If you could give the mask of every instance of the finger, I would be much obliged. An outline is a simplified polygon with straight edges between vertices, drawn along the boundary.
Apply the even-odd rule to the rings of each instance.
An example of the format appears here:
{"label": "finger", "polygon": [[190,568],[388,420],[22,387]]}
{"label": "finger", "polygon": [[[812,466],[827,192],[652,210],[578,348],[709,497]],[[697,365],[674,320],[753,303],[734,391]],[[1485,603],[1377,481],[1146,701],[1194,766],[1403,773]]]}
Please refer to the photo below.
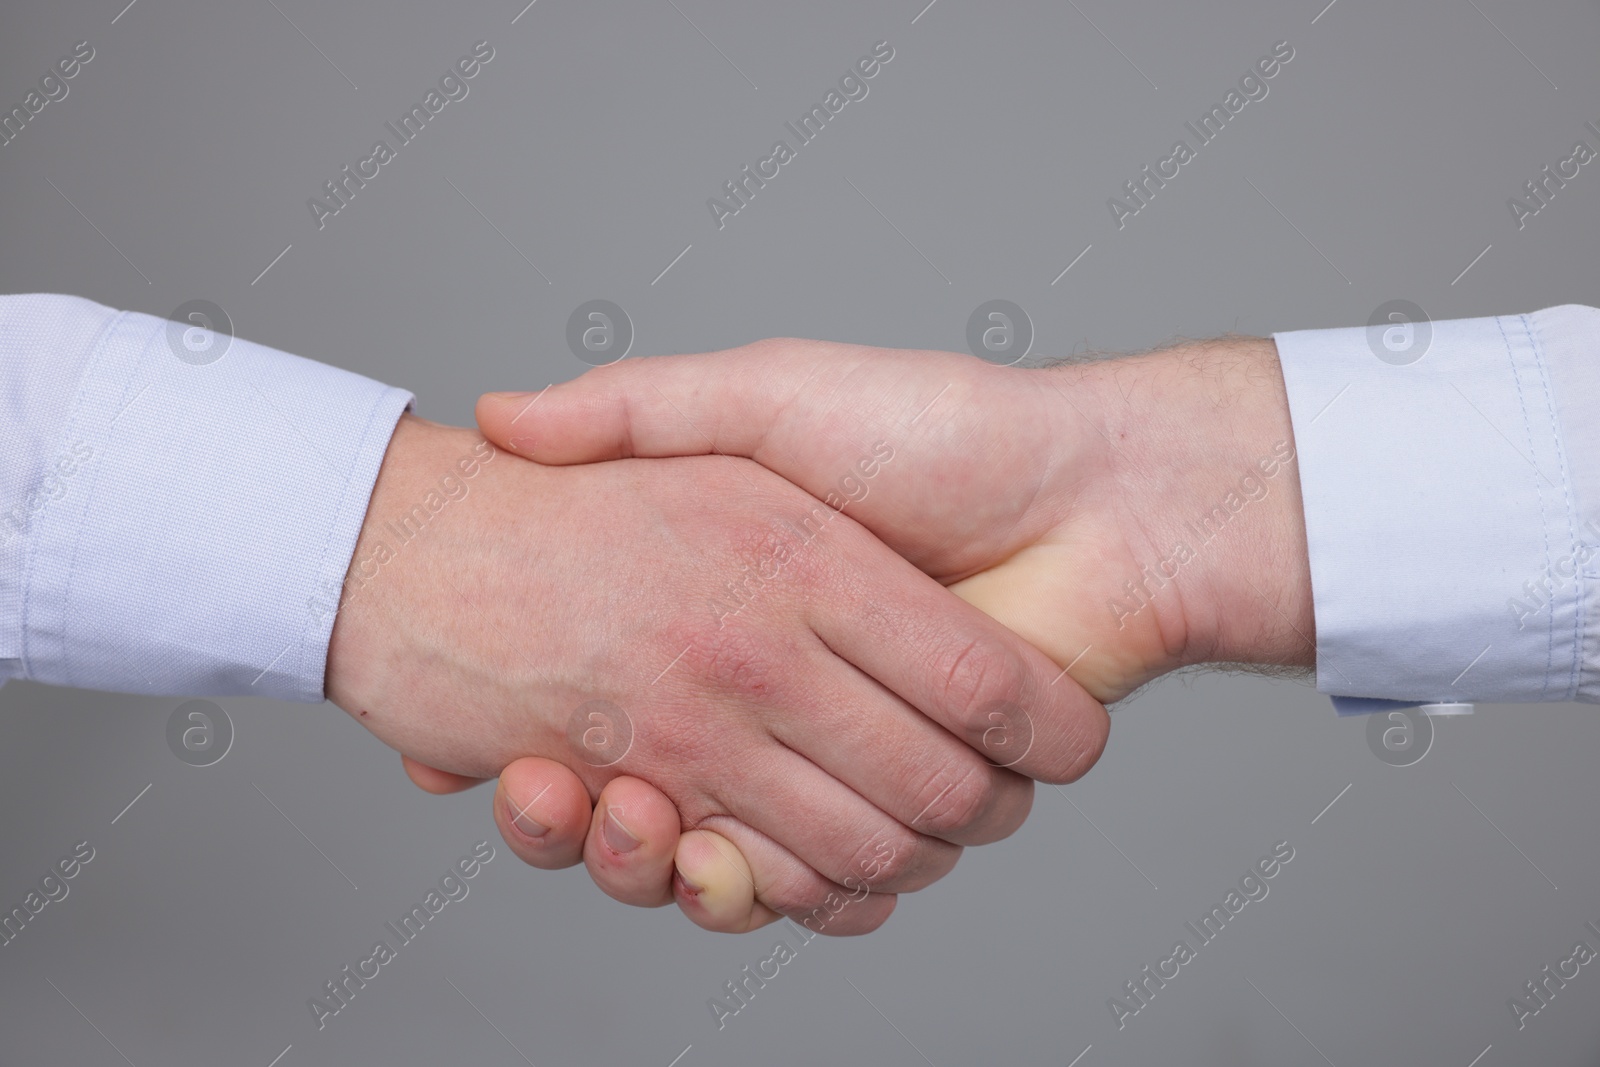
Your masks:
{"label": "finger", "polygon": [[673,857],[678,846],[681,824],[678,809],[663,793],[639,779],[624,776],[607,783],[596,803],[583,851],[584,862],[597,887],[618,901],[640,907],[658,907],[672,902]]}
{"label": "finger", "polygon": [[696,829],[681,835],[674,860],[673,895],[681,911],[700,927],[717,932],[744,933],[778,920],[781,916],[756,899],[756,884],[748,862],[731,841],[711,831]]}
{"label": "finger", "polygon": [[992,566],[1046,536],[1061,520],[1063,498],[1039,495],[1047,480],[1080,487],[1090,471],[1077,463],[1093,426],[1083,415],[1063,429],[1057,405],[1065,396],[1041,375],[950,352],[899,350],[781,338],[714,353],[632,360],[602,367],[540,393],[484,395],[476,411],[484,435],[499,446],[546,464],[571,464],[618,458],[717,454],[749,458],[867,526],[892,549],[941,581],[955,581]]}
{"label": "finger", "polygon": [[792,854],[823,877],[843,885],[850,878],[883,892],[901,893],[923,888],[947,874],[959,857],[961,847],[908,829],[800,754],[776,744],[764,756],[729,767],[727,778],[717,788],[741,799],[737,807],[723,802],[723,808],[749,827],[783,843]]}
{"label": "finger", "polygon": [[575,865],[581,859],[591,811],[588,791],[573,772],[560,763],[537,757],[527,757],[513,762],[502,771],[493,802],[493,817],[506,843],[524,862],[541,869],[559,869]]}
{"label": "finger", "polygon": [[439,795],[451,794],[465,790],[482,783],[485,779],[468,777],[441,770],[415,761],[408,756],[401,755],[402,764],[406,774],[417,786],[427,792]]}
{"label": "finger", "polygon": [[[894,894],[876,891],[859,878],[849,877],[844,886],[827,879],[773,839],[729,815],[706,818],[699,829],[709,831],[719,840],[703,842],[715,846],[730,844],[738,851],[733,855],[703,856],[694,863],[695,873],[710,880],[742,876],[734,856],[744,859],[743,870],[748,872],[754,903],[744,926],[708,927],[736,932],[766,924],[768,913],[778,913],[809,931],[798,936],[808,939],[817,933],[842,936],[865,934],[880,927],[893,911],[899,898]],[[690,909],[695,905],[679,896],[679,904],[692,919],[705,925]]]}
{"label": "finger", "polygon": [[818,653],[831,661],[805,673],[806,692],[791,695],[804,714],[775,717],[767,729],[788,747],[801,753],[894,819],[914,831],[961,845],[985,844],[1005,838],[1021,826],[1032,806],[1033,782],[1013,771],[997,766],[871,678],[851,667],[838,672],[839,658],[826,648]]}
{"label": "finger", "polygon": [[825,644],[993,763],[1045,782],[1064,783],[1082,776],[1102,754],[1110,727],[1107,711],[1043,653],[888,551],[854,521],[836,515],[817,538],[830,537],[831,558],[871,562],[864,566],[812,568],[822,584],[834,583],[833,594],[811,599],[810,624]]}
{"label": "finger", "polygon": [[[748,346],[715,353],[631,361],[600,367],[571,382],[554,385],[539,393],[489,393],[479,399],[476,411],[481,431],[495,444],[546,464],[571,464],[634,456],[679,456],[711,453],[752,456],[782,402],[802,383],[805,372],[802,361],[765,346]],[[764,360],[759,370],[742,357],[761,347]]]}
{"label": "finger", "polygon": [[[900,451],[938,454],[949,483],[984,478],[1009,457],[949,445],[970,435],[991,409],[1017,413],[1019,421],[1006,435],[1009,451],[1035,450],[1050,426],[1037,407],[1039,391],[1029,372],[1008,370],[957,353],[889,349],[822,341],[772,339],[717,352],[629,360],[595,368],[578,378],[536,392],[484,393],[475,407],[480,430],[495,445],[547,464],[575,464],[622,458],[719,454],[753,459],[819,498],[839,496],[906,555],[924,547],[918,529],[905,528],[905,520],[942,509],[923,495],[920,479],[897,479],[899,486],[876,485],[871,495],[859,494],[858,472],[868,479]],[[937,403],[960,419],[923,418]],[[986,404],[968,404],[981,395]]]}

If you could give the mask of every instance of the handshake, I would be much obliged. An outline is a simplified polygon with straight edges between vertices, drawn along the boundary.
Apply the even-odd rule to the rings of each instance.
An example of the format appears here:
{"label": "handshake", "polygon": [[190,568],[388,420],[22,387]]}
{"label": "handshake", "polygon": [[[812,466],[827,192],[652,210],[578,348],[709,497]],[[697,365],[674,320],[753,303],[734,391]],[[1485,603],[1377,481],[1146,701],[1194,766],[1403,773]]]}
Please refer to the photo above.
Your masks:
{"label": "handshake", "polygon": [[1294,668],[1314,663],[1311,585],[1288,405],[1273,341],[1235,336],[1130,358],[1022,370],[954,354],[775,339],[721,353],[619,362],[539,393],[489,393],[478,402],[479,435],[404,416],[392,438],[341,597],[326,668],[327,695],[402,756],[409,776],[426,791],[453,792],[498,775],[493,817],[511,849],[532,866],[557,869],[580,861],[609,896],[642,907],[676,902],[700,926],[739,933],[786,914],[815,932],[854,935],[880,926],[900,893],[923,888],[951,870],[963,846],[1003,839],[1028,816],[1034,781],[1070,783],[1094,765],[1108,740],[1107,705],[1173,668],[1212,662]]}

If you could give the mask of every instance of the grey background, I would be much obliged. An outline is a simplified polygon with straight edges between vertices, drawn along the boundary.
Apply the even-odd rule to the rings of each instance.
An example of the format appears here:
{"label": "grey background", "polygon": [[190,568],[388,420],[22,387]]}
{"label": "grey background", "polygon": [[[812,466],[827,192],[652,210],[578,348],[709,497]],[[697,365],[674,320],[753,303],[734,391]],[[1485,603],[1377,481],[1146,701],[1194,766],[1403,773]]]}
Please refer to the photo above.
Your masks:
{"label": "grey background", "polygon": [[[568,312],[597,296],[629,309],[639,355],[721,347],[775,334],[960,350],[969,311],[999,296],[1031,313],[1040,355],[1146,346],[1177,336],[1363,323],[1387,299],[1413,299],[1437,319],[1596,301],[1598,173],[1590,166],[1519,233],[1504,202],[1600,120],[1596,3],[1484,0],[1295,2],[980,4],[959,0],[753,5],[714,0],[609,3],[521,2],[358,3],[77,0],[0,14],[0,104],[9,109],[79,39],[98,55],[0,157],[0,292],[64,291],[163,316],[194,297],[221,303],[241,335],[410,387],[424,416],[464,425],[482,389],[541,386],[584,370],[563,343]],[[496,840],[484,790],[439,800],[412,789],[392,755],[334,708],[223,700],[238,735],[222,763],[194,769],[167,751],[163,728],[176,701],[9,685],[0,695],[0,898],[10,907],[80,838],[98,850],[70,891],[0,953],[0,1062],[22,1064],[523,1063],[661,1065],[746,1064],[1323,1064],[1580,1064],[1600,1058],[1600,975],[1588,968],[1519,1033],[1506,1001],[1599,921],[1594,712],[1577,706],[1493,707],[1441,724],[1432,752],[1414,767],[1388,767],[1310,688],[1288,681],[1213,676],[1167,680],[1117,712],[1106,757],[1081,784],[1040,791],[1034,817],[1012,840],[974,853],[869,938],[815,942],[720,1033],[705,1003],[772,939],[708,936],[672,913],[628,910],[594,893],[583,873],[526,870],[502,846],[470,891],[319,1034],[305,1002],[478,839]],[[719,233],[704,204],[880,38],[897,50],[872,87]],[[1201,156],[1119,233],[1105,202],[1280,39],[1296,57]],[[1279,839],[1297,856],[1235,922],[1119,1033],[1106,1004]],[[496,58],[320,233],[305,204],[481,38]]]}

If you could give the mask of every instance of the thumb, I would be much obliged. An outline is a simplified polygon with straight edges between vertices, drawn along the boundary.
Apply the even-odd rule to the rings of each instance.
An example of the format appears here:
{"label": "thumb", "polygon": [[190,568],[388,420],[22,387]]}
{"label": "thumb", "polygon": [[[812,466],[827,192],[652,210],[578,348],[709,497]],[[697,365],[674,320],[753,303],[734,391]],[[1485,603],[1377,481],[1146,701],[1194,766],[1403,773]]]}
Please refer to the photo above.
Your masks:
{"label": "thumb", "polygon": [[496,446],[542,463],[560,465],[634,457],[692,456],[713,453],[756,458],[775,420],[815,371],[819,360],[805,350],[806,342],[763,342],[716,353],[635,359],[594,369],[579,378],[535,392],[485,394],[477,401],[476,416],[481,432]]}
{"label": "thumb", "polygon": [[684,914],[701,927],[718,932],[744,933],[777,920],[780,916],[756,898],[755,882],[748,861],[733,843],[720,835],[708,830],[691,830],[680,836],[675,857],[674,896]]}

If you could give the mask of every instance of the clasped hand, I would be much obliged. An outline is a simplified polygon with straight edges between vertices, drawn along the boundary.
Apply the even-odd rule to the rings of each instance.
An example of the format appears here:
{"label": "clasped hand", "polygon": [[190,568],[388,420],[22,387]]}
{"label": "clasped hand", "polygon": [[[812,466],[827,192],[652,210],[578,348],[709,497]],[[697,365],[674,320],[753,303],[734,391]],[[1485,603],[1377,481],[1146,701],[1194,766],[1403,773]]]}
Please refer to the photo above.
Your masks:
{"label": "clasped hand", "polygon": [[[1205,511],[1208,475],[1292,441],[1272,342],[1243,340],[1103,364],[1018,371],[947,353],[895,351],[807,341],[770,341],[714,354],[621,362],[539,393],[485,395],[478,404],[479,429],[494,446],[461,501],[444,510],[342,604],[328,658],[328,695],[402,755],[416,784],[443,793],[498,775],[494,817],[512,850],[547,869],[583,861],[602,890],[633,905],[677,904],[703,927],[741,932],[785,914],[821,933],[863,933],[883,923],[898,893],[922,888],[951,870],[963,846],[998,840],[1018,828],[1031,807],[1033,781],[1072,782],[1101,756],[1110,723],[1103,706],[1171,668],[1208,660],[1306,664],[1310,605],[1295,471],[1279,447],[1275,490],[1179,578],[1152,578],[1149,562],[1165,558],[1188,508]],[[426,496],[433,478],[483,441],[474,434],[406,417],[394,435],[356,555]]]}

